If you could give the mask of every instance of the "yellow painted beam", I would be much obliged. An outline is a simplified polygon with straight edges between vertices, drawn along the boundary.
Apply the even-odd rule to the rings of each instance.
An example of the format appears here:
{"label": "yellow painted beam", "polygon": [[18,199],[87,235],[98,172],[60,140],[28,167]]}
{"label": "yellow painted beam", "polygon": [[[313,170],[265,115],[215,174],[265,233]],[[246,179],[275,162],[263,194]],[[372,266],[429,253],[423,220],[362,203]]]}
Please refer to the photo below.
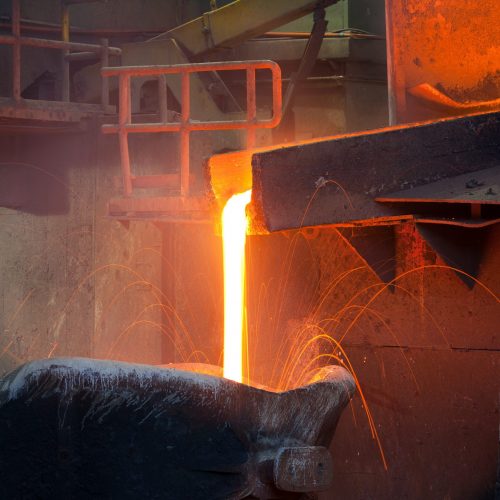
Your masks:
{"label": "yellow painted beam", "polygon": [[154,40],[174,38],[190,56],[197,56],[210,51],[216,48],[233,47],[248,39],[258,36],[312,12],[318,6],[330,6],[339,0],[238,0],[218,9],[206,13],[202,16],[175,28],[155,38]]}

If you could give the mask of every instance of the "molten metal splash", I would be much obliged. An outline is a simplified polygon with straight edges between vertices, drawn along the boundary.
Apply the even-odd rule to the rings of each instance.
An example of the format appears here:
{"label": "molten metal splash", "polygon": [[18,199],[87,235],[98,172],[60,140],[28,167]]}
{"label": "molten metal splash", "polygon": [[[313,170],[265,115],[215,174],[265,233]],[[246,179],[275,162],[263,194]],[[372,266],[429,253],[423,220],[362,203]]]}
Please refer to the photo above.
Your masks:
{"label": "molten metal splash", "polygon": [[226,203],[222,215],[223,258],[224,272],[224,354],[223,373],[224,377],[240,382],[242,381],[243,337],[244,326],[245,272],[245,248],[247,225],[246,208],[251,198],[251,190],[234,195]]}

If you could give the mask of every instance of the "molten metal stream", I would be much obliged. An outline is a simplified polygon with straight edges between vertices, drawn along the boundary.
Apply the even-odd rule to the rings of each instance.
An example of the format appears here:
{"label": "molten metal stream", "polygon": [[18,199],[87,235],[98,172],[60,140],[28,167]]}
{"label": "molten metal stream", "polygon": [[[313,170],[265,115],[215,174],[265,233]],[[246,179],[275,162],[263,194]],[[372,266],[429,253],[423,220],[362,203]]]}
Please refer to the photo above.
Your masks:
{"label": "molten metal stream", "polygon": [[251,190],[234,195],[226,203],[222,215],[223,258],[224,272],[224,354],[223,377],[241,382],[243,369],[243,349],[245,282],[245,248],[247,225],[246,208],[251,198]]}

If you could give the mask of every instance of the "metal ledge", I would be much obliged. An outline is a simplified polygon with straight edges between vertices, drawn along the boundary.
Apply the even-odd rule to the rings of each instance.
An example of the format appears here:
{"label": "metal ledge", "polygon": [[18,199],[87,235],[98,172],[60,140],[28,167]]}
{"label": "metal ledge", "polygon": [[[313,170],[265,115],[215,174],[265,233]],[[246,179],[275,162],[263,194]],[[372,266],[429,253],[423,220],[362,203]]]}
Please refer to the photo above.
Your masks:
{"label": "metal ledge", "polygon": [[58,122],[79,122],[81,119],[93,116],[105,114],[111,114],[115,112],[115,106],[110,106],[104,107],[99,104],[92,104],[56,101],[24,99],[17,101],[11,98],[0,98],[0,117],[11,119]]}

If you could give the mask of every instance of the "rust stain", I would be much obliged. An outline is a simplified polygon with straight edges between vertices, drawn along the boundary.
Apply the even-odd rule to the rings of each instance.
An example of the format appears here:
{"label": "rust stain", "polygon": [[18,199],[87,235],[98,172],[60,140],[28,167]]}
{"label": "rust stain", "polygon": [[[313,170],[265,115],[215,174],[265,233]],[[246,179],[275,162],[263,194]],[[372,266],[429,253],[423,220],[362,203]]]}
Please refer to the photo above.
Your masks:
{"label": "rust stain", "polygon": [[[389,57],[395,93],[400,93],[409,88],[426,83],[446,92],[452,98],[460,101],[479,100],[491,100],[499,97],[500,87],[500,11],[497,0],[485,0],[481,2],[473,2],[466,0],[407,0],[403,2],[396,0],[386,0],[389,38]],[[398,108],[404,106],[405,98],[399,95]]]}

